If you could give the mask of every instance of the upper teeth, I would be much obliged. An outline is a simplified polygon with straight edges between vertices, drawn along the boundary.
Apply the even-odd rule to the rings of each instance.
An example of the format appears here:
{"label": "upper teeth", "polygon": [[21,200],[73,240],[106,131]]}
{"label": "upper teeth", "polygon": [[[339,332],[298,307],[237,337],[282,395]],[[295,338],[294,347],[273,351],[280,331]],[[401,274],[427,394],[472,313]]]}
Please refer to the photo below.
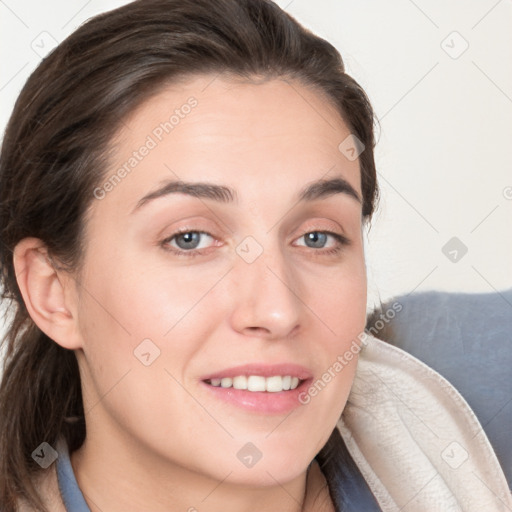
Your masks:
{"label": "upper teeth", "polygon": [[220,379],[218,378],[209,380],[211,385],[217,387],[228,388],[232,387],[236,389],[245,390],[256,392],[260,392],[264,391],[271,392],[279,392],[297,388],[299,381],[298,377],[286,376],[273,376],[269,377],[255,376],[238,376],[233,378],[227,377]]}

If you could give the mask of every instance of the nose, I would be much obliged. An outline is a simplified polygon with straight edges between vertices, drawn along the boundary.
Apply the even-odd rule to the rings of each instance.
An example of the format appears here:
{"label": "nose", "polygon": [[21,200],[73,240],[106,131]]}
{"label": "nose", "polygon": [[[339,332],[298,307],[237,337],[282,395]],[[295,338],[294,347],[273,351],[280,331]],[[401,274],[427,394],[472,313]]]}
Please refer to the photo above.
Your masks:
{"label": "nose", "polygon": [[303,320],[301,316],[305,306],[301,296],[300,281],[280,249],[271,250],[267,247],[258,258],[250,264],[240,257],[235,265],[236,270],[233,274],[233,284],[231,325],[233,329],[245,335],[254,336],[271,340],[284,339],[288,338],[298,330]]}

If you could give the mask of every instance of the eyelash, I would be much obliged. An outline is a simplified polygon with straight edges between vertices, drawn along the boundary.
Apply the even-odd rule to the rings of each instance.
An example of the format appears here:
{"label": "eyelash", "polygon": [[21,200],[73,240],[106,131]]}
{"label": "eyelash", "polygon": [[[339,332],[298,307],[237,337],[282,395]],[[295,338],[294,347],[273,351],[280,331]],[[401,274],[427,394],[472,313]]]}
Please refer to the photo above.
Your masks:
{"label": "eyelash", "polygon": [[[210,233],[198,230],[185,229],[177,232],[163,240],[160,245],[164,250],[172,253],[180,257],[186,257],[191,258],[202,255],[204,250],[192,249],[188,251],[177,249],[168,245],[172,240],[183,234],[197,233],[210,236],[210,237],[214,238]],[[350,245],[351,243],[349,239],[342,235],[334,232],[323,230],[315,230],[304,233],[299,239],[304,237],[309,234],[314,233],[324,234],[333,237],[337,243],[336,247],[326,250],[309,248],[320,255],[334,255],[340,252],[344,248]]]}

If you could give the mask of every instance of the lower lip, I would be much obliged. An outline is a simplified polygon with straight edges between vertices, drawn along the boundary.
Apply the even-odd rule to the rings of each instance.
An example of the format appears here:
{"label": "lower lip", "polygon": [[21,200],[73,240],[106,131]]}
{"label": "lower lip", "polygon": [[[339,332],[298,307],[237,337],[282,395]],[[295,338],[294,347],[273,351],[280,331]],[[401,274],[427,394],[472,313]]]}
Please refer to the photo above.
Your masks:
{"label": "lower lip", "polygon": [[226,402],[246,410],[262,414],[285,414],[303,405],[299,400],[300,394],[308,389],[311,378],[301,382],[297,389],[278,392],[254,392],[232,388],[223,388],[210,385],[205,382],[202,382],[215,397]]}

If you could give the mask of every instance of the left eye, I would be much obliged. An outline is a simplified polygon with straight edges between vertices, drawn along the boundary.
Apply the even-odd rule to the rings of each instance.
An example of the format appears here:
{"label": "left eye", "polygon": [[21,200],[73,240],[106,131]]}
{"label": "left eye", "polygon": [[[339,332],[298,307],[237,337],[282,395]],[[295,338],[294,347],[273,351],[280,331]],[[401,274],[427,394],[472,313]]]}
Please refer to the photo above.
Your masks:
{"label": "left eye", "polygon": [[306,246],[313,248],[323,248],[326,243],[328,238],[328,233],[323,232],[314,231],[316,232],[311,232],[304,235],[298,239],[304,239],[306,243]]}
{"label": "left eye", "polygon": [[333,248],[337,246],[347,244],[346,238],[341,235],[334,233],[326,231],[312,231],[314,232],[309,232],[301,236],[298,240],[305,239],[305,246],[316,249],[324,249],[329,238],[334,239],[334,243],[330,246]]}

